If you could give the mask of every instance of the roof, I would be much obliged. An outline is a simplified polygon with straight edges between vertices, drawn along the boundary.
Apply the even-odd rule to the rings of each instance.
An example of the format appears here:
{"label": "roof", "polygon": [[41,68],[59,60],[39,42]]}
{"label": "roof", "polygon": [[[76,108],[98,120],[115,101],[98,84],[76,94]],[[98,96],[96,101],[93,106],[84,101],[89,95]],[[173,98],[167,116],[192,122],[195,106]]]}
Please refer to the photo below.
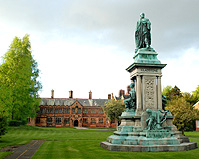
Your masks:
{"label": "roof", "polygon": [[199,109],[199,100],[197,103],[192,106],[196,108],[194,109]]}
{"label": "roof", "polygon": [[83,106],[94,106],[92,107],[96,106],[96,107],[100,106],[104,106],[105,102],[109,101],[109,99],[86,99],[70,98],[41,98],[40,105],[41,106],[70,106],[76,102],[77,101]]}

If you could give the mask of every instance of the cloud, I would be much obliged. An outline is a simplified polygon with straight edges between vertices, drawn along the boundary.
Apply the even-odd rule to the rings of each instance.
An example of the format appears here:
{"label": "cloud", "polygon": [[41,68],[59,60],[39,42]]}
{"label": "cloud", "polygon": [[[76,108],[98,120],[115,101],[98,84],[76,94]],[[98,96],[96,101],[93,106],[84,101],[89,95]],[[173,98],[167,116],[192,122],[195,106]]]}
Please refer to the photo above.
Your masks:
{"label": "cloud", "polygon": [[196,19],[196,15],[198,15],[198,9],[197,7],[199,3],[197,0],[187,1],[188,0],[162,1],[159,0],[149,1],[144,0],[140,1],[137,0],[133,1],[127,0],[125,1],[117,0],[113,2],[104,0],[100,1],[95,0],[73,1],[66,1],[60,0],[55,2],[51,0],[49,1],[26,1],[22,0],[18,1],[13,1],[9,0],[1,4],[1,13],[6,21],[11,25],[18,27],[27,32],[38,31],[50,34],[55,30],[58,30],[63,37],[67,39],[77,39],[81,41],[100,43],[114,44],[129,52],[133,51],[135,47],[134,34],[136,23],[141,12],[145,12],[147,17],[152,21],[152,44],[155,49],[162,52],[166,55],[173,55],[179,48],[186,49],[190,47],[196,47],[199,36],[197,30],[199,23]]}
{"label": "cloud", "polygon": [[[96,91],[96,97],[107,96],[108,93],[117,92],[118,89],[125,89],[130,82],[128,73],[125,70],[133,61],[135,46],[134,34],[137,21],[141,12],[145,12],[147,18],[149,18],[152,24],[152,46],[159,54],[158,56],[162,63],[169,63],[163,71],[163,78],[168,77],[163,85],[178,83],[180,77],[180,84],[179,88],[183,87],[183,90],[191,90],[184,87],[183,77],[179,76],[184,73],[177,70],[189,68],[193,70],[198,67],[195,61],[197,54],[191,55],[195,58],[189,58],[189,54],[193,53],[190,49],[198,51],[199,34],[198,30],[199,22],[197,19],[199,2],[198,0],[169,0],[165,1],[161,0],[155,0],[151,1],[145,0],[116,0],[112,1],[102,0],[66,0],[60,0],[56,1],[52,0],[36,0],[32,1],[20,0],[15,1],[9,0],[5,1],[0,1],[0,17],[1,21],[0,30],[0,52],[1,56],[5,53],[12,40],[15,36],[23,37],[26,33],[30,34],[30,38],[32,46],[33,54],[39,64],[42,73],[41,78],[44,87],[42,95],[50,95],[51,88],[55,89],[55,97],[58,91],[57,97],[67,94],[66,91],[72,89],[78,92],[76,97],[81,97],[84,91],[89,92],[89,89]],[[176,77],[175,70],[180,74]],[[189,63],[183,59],[189,59]],[[192,88],[197,84],[193,81],[194,85]],[[172,76],[176,79],[171,80]]]}

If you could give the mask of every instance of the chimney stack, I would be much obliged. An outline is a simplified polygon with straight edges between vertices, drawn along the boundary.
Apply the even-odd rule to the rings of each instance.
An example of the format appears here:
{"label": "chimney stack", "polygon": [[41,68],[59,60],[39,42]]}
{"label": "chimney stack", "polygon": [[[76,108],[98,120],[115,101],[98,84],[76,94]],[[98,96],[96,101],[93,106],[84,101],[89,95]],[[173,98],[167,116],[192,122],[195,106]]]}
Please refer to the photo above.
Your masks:
{"label": "chimney stack", "polygon": [[69,98],[73,98],[73,91],[71,89],[69,92]]}
{"label": "chimney stack", "polygon": [[51,93],[51,98],[54,98],[54,90],[52,88]]}
{"label": "chimney stack", "polygon": [[111,94],[108,94],[108,99],[111,99]]}
{"label": "chimney stack", "polygon": [[92,93],[90,89],[89,95],[89,99],[92,99]]}
{"label": "chimney stack", "polygon": [[114,99],[113,93],[111,93],[111,99]]}
{"label": "chimney stack", "polygon": [[130,89],[131,91],[130,85],[127,86],[127,91],[126,95],[129,95]]}
{"label": "chimney stack", "polygon": [[119,97],[122,98],[120,97],[124,96],[125,92],[124,90],[120,89],[119,92]]}

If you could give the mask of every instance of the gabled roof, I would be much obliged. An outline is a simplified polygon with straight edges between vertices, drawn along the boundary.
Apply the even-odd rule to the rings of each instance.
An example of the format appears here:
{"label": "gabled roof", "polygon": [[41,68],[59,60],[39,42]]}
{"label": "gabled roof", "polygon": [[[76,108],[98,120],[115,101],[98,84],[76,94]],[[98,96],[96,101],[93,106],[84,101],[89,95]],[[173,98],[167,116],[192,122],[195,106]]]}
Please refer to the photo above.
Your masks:
{"label": "gabled roof", "polygon": [[199,100],[197,103],[192,106],[196,109],[199,109]]}
{"label": "gabled roof", "polygon": [[104,106],[105,102],[109,101],[109,99],[86,99],[70,98],[41,98],[40,106],[69,106],[73,105],[77,100],[82,106]]}

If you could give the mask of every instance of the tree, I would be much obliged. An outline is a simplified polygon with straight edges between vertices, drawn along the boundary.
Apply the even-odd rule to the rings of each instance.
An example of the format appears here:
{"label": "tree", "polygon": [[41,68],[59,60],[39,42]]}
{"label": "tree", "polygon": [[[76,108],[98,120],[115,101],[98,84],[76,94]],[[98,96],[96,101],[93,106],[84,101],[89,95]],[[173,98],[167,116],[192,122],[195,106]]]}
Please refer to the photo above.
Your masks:
{"label": "tree", "polygon": [[197,101],[199,101],[199,85],[198,85],[195,91],[192,91],[193,97],[196,98]]}
{"label": "tree", "polygon": [[7,118],[8,117],[4,115],[7,113],[3,112],[0,112],[0,136],[4,135],[6,133],[8,124]]}
{"label": "tree", "polygon": [[182,97],[182,94],[180,90],[177,86],[174,86],[173,88],[170,86],[166,86],[168,87],[163,88],[162,94],[166,96],[167,100],[172,100],[170,99],[177,98],[178,96],[181,97]]}
{"label": "tree", "polygon": [[31,45],[29,39],[29,35],[25,35],[22,39],[15,37],[10,46],[9,49],[3,58],[3,62],[0,68],[0,80],[1,88],[0,93],[5,92],[7,98],[1,97],[0,102],[7,111],[11,119],[20,120],[26,119],[28,116],[32,117],[36,116],[36,112],[39,108],[38,91],[42,88],[41,83],[37,79],[39,76],[39,70],[37,67],[37,62],[33,59],[31,51]]}
{"label": "tree", "polygon": [[162,93],[165,97],[166,96],[170,93],[168,92],[171,92],[172,86],[168,85],[169,86],[164,87]]}
{"label": "tree", "polygon": [[105,102],[105,106],[103,108],[106,115],[109,119],[110,120],[115,120],[115,119],[119,121],[120,120],[119,115],[120,117],[122,113],[125,109],[124,103],[120,100],[111,99],[111,100],[106,103]]}
{"label": "tree", "polygon": [[184,92],[183,94],[182,92],[182,96],[186,99],[185,100],[190,103],[191,107],[192,106],[198,101],[197,97],[192,94],[188,92]]}
{"label": "tree", "polygon": [[184,97],[180,97],[178,98],[174,98],[170,100],[172,101],[168,101],[166,109],[170,111],[174,117],[173,122],[173,124],[177,126],[178,130],[182,131],[183,136],[184,135],[184,131],[188,129],[189,128],[190,130],[190,126],[194,126],[195,120],[199,117],[199,113],[198,110],[195,109],[194,110],[192,105],[190,105],[190,103],[186,101]]}

